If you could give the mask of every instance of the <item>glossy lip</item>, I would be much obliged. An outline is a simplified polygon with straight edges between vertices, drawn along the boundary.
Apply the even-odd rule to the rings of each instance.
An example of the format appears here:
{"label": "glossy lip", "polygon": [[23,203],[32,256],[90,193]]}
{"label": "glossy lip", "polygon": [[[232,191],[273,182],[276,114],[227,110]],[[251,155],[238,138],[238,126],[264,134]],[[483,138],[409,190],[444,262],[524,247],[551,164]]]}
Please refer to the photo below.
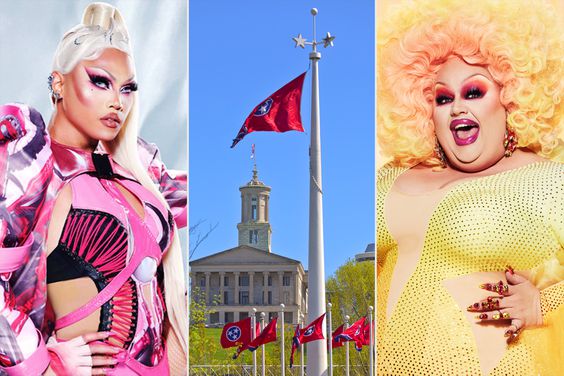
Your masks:
{"label": "glossy lip", "polygon": [[[462,118],[464,119],[457,119],[453,120],[450,124],[450,129],[453,135],[454,140],[457,145],[460,146],[470,145],[476,141],[479,135],[479,124],[471,119]],[[475,134],[467,138],[462,138],[458,137],[456,130],[459,125],[468,126],[473,126],[478,128]]]}
{"label": "glossy lip", "polygon": [[113,113],[109,113],[100,119],[103,124],[111,128],[118,128],[121,124],[121,120],[117,114]]}

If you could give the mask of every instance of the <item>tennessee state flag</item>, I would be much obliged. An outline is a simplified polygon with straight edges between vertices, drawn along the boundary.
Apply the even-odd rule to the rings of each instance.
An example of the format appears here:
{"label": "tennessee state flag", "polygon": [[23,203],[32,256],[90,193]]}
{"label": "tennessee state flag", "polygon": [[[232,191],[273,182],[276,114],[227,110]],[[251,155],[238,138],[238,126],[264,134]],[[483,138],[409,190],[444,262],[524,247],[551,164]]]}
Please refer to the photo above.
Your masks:
{"label": "tennessee state flag", "polygon": [[364,339],[364,333],[365,325],[366,317],[362,317],[362,318],[358,320],[340,334],[335,337],[335,340],[346,341],[355,341],[355,348],[359,351],[361,351]]}
{"label": "tennessee state flag", "polygon": [[[251,317],[246,317],[248,318],[235,322],[227,323],[224,325],[220,339],[220,341],[222,348],[228,348],[238,346],[243,346],[251,342]],[[255,329],[258,330],[258,323]]]}
{"label": "tennessee state flag", "polygon": [[323,323],[325,316],[324,312],[322,315],[313,321],[307,326],[300,330],[298,340],[298,344],[303,344],[320,339],[324,339],[323,332]]}
{"label": "tennessee state flag", "polygon": [[299,346],[300,326],[299,323],[296,327],[292,341],[290,360],[290,361],[289,365],[291,369],[293,367],[294,359],[294,354],[296,350]]}
{"label": "tennessee state flag", "polygon": [[339,335],[343,333],[344,329],[344,324],[343,324],[337,328],[332,334],[332,340],[331,344],[333,349],[340,347],[344,345],[345,340],[341,337],[338,338]]}
{"label": "tennessee state flag", "polygon": [[303,84],[306,72],[305,72],[281,88],[255,107],[245,121],[233,142],[230,148],[232,148],[248,134],[255,131],[265,131],[284,132],[292,130],[304,132],[301,120],[300,107]]}
{"label": "tennessee state flag", "polygon": [[258,347],[267,343],[276,341],[277,337],[276,334],[276,330],[277,318],[274,318],[263,330],[256,338],[245,345],[240,346],[237,350],[236,354],[233,355],[233,359],[236,359],[242,351],[249,349],[251,352],[255,351]]}

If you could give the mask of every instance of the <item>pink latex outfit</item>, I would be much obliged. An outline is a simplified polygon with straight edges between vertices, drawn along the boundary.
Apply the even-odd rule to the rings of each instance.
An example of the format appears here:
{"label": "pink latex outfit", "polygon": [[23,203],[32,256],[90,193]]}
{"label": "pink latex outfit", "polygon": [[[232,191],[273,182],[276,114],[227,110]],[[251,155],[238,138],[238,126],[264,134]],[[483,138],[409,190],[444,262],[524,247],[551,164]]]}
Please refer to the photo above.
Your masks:
{"label": "pink latex outfit", "polygon": [[[152,179],[162,192],[172,212],[107,155],[92,154],[49,141],[41,115],[24,105],[0,105],[0,130],[2,134],[17,135],[3,145],[7,163],[0,165],[0,177],[6,177],[2,182],[2,198],[0,212],[3,246],[0,250],[0,273],[5,307],[0,316],[0,373],[33,375],[42,373],[50,361],[45,347],[35,328],[42,328],[44,339],[53,332],[53,321],[44,317],[46,304],[45,238],[55,198],[64,184],[70,184],[73,192],[72,203],[58,245],[48,258],[49,268],[48,283],[87,276],[93,280],[99,292],[90,302],[73,312],[58,319],[54,325],[58,329],[78,321],[100,307],[99,331],[112,331],[116,333],[115,339],[127,351],[113,371],[117,375],[149,374],[154,375],[169,375],[162,335],[162,326],[165,315],[162,287],[162,272],[157,270],[172,238],[173,218],[179,228],[186,226],[186,176],[170,174],[160,161],[155,147],[139,140],[139,154]],[[139,217],[117,187],[118,183],[143,203],[143,218]],[[19,133],[2,128],[2,120],[16,118],[11,124]],[[149,286],[148,299],[142,292],[143,286]]]}

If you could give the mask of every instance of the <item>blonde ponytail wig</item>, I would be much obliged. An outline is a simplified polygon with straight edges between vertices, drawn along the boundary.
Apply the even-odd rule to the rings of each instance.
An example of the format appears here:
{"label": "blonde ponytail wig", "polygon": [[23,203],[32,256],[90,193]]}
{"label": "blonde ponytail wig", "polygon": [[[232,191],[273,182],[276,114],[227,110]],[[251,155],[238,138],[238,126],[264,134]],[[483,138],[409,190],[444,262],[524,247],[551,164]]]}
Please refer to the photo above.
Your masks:
{"label": "blonde ponytail wig", "polygon": [[[133,58],[127,27],[118,9],[106,3],[91,3],[84,11],[82,23],[74,27],[66,33],[57,48],[53,63],[53,70],[64,74],[69,73],[81,60],[93,60],[100,56],[105,49],[110,48],[118,49]],[[174,239],[163,261],[165,293],[165,300],[168,318],[174,334],[181,344],[186,359],[188,338],[187,333],[188,324],[187,319],[186,286],[182,255],[178,233],[175,225]],[[137,147],[138,127],[138,114],[137,93],[131,93],[134,97],[132,108],[118,136],[113,140],[104,144],[104,149],[110,153],[116,162],[130,171],[142,185],[150,191],[168,207],[166,201],[149,176],[146,168],[141,163]]]}

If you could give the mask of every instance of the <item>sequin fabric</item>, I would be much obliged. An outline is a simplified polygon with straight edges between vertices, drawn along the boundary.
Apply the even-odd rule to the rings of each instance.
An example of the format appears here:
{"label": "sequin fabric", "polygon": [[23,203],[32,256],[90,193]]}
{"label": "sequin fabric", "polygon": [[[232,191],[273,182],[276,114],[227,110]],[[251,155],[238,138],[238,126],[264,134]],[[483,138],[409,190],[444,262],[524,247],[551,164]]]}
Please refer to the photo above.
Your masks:
{"label": "sequin fabric", "polygon": [[[422,252],[416,268],[401,292],[400,298],[390,317],[386,317],[386,306],[393,271],[396,263],[398,247],[387,228],[384,213],[384,202],[396,178],[407,169],[385,165],[378,173],[377,194],[377,261],[379,265],[377,301],[378,375],[482,375],[475,342],[470,326],[462,311],[442,284],[444,280],[476,272],[501,271],[509,264],[517,270],[528,270],[555,256],[564,246],[564,165],[552,162],[539,162],[513,170],[460,183],[452,188],[440,202],[433,213],[427,228]],[[500,362],[488,375],[527,375],[548,374],[536,357],[539,351],[530,344],[535,342],[523,339],[508,347]],[[543,306],[549,316],[551,308],[562,313],[563,284],[559,283],[547,289],[548,294],[542,294]],[[522,337],[541,335],[551,327],[544,327],[523,332]]]}

